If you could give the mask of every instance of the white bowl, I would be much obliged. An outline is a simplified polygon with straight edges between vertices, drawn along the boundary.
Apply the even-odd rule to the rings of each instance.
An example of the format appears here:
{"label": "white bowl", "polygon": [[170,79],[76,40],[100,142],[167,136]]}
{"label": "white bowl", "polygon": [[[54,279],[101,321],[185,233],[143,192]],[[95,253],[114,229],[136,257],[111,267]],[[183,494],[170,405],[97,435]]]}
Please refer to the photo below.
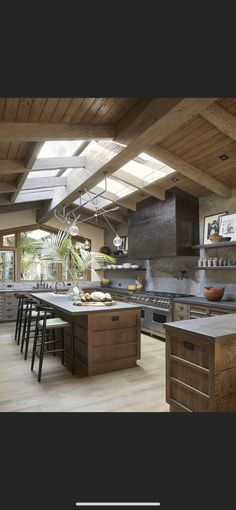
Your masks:
{"label": "white bowl", "polygon": [[130,266],[132,267],[130,268],[134,269],[138,269],[139,267],[139,265],[134,264]]}
{"label": "white bowl", "polygon": [[112,265],[108,265],[107,264],[106,269],[111,269],[112,267]]}
{"label": "white bowl", "polygon": [[118,270],[119,269],[123,269],[123,265],[117,265]]}
{"label": "white bowl", "polygon": [[123,268],[131,268],[131,263],[123,263]]}
{"label": "white bowl", "polygon": [[117,266],[115,265],[111,265],[112,270],[113,269],[116,269]]}

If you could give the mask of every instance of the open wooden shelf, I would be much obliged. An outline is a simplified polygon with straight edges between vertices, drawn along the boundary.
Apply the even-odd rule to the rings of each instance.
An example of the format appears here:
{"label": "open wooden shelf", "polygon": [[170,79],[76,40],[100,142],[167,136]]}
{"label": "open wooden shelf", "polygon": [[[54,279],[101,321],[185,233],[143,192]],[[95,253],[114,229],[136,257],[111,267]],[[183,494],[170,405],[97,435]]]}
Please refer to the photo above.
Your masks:
{"label": "open wooden shelf", "polygon": [[221,248],[228,246],[236,246],[236,241],[232,241],[234,242],[225,242],[215,243],[203,245],[192,245],[191,248],[194,249],[204,249]]}
{"label": "open wooden shelf", "polygon": [[123,270],[128,271],[132,270],[136,271],[141,270],[146,270],[146,268],[138,267],[140,268],[108,268],[105,267],[101,268],[95,269],[95,271],[103,270],[104,272],[104,270],[113,271],[121,271]]}
{"label": "open wooden shelf", "polygon": [[226,266],[206,267],[208,266],[204,267],[197,267],[199,266],[194,267],[194,270],[236,270],[236,265],[234,266]]}

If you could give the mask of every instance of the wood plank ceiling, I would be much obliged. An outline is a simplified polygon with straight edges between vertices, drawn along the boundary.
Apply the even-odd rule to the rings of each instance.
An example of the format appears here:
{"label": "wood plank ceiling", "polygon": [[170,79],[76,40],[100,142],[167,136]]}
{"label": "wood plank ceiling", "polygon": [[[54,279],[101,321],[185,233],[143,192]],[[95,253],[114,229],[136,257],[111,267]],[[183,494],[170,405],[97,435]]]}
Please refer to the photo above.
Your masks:
{"label": "wood plank ceiling", "polygon": [[[16,205],[15,200],[34,162],[41,144],[49,139],[56,140],[68,135],[68,139],[76,139],[76,132],[84,134],[83,140],[109,138],[122,143],[126,146],[109,162],[102,166],[98,163],[89,181],[84,176],[84,183],[91,186],[97,185],[105,169],[111,175],[140,153],[145,152],[174,168],[174,173],[159,180],[146,190],[146,193],[162,197],[163,191],[175,186],[198,197],[206,196],[214,192],[223,196],[230,196],[230,188],[236,185],[236,98],[201,99],[165,98],[0,98],[0,212],[12,211]],[[134,194],[120,202],[122,218],[126,214],[129,197],[135,203],[146,196],[145,189],[138,189]],[[44,221],[51,213],[49,200],[37,217]],[[81,186],[82,179],[77,186],[76,180],[73,189],[73,201]],[[37,193],[35,207],[41,207],[40,198]],[[225,154],[228,158],[223,160],[219,157]]]}

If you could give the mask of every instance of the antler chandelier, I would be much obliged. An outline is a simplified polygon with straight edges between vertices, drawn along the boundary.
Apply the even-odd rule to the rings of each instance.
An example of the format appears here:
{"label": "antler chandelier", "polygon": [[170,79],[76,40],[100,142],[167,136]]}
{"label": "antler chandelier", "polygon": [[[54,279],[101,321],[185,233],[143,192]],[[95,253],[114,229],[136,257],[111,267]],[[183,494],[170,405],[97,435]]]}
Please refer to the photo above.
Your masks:
{"label": "antler chandelier", "polygon": [[[114,228],[109,221],[106,216],[108,213],[119,209],[119,206],[116,206],[110,209],[104,209],[103,207],[99,207],[97,203],[96,204],[96,199],[104,193],[104,190],[97,194],[94,193],[86,189],[82,191],[79,197],[80,201],[79,205],[72,210],[66,212],[66,206],[63,206],[62,211],[55,209],[54,212],[55,217],[65,225],[65,229],[70,235],[75,236],[80,235],[79,225],[91,219],[96,219],[100,216],[102,216],[109,226],[115,235],[113,241],[114,247],[120,247],[122,243],[122,240],[117,233]],[[90,204],[92,210],[94,211],[92,215],[88,216],[87,218],[81,219],[81,214],[76,214],[80,209],[86,205],[86,204]],[[87,238],[84,243],[84,247],[87,249],[91,246]],[[82,204],[82,195],[86,194],[89,200],[85,200]],[[105,187],[106,185],[106,175],[105,177]]]}

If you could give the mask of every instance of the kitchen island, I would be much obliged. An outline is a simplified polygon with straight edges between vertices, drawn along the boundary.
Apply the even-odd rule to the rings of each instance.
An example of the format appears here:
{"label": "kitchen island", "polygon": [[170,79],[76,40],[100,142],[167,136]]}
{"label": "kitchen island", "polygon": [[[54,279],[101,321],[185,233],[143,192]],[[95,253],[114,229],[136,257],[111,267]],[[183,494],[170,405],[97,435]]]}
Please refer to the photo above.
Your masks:
{"label": "kitchen island", "polygon": [[[102,304],[99,306],[90,305],[80,306],[75,306],[69,296],[63,294],[45,293],[31,293],[31,296],[39,300],[42,304],[46,304],[53,308],[55,312],[55,316],[62,318],[72,324],[74,352],[74,364],[75,374],[82,372],[89,376],[112,371],[133,367],[140,358],[140,340],[141,336],[140,331],[140,306],[133,304],[118,302],[116,305],[108,306]],[[64,345],[65,349],[64,360],[64,365],[72,371],[70,328],[64,330]]]}
{"label": "kitchen island", "polygon": [[175,412],[236,412],[236,313],[232,313],[222,318],[222,316],[190,320],[183,320],[165,324],[166,332],[166,400],[170,405],[170,411]]}

